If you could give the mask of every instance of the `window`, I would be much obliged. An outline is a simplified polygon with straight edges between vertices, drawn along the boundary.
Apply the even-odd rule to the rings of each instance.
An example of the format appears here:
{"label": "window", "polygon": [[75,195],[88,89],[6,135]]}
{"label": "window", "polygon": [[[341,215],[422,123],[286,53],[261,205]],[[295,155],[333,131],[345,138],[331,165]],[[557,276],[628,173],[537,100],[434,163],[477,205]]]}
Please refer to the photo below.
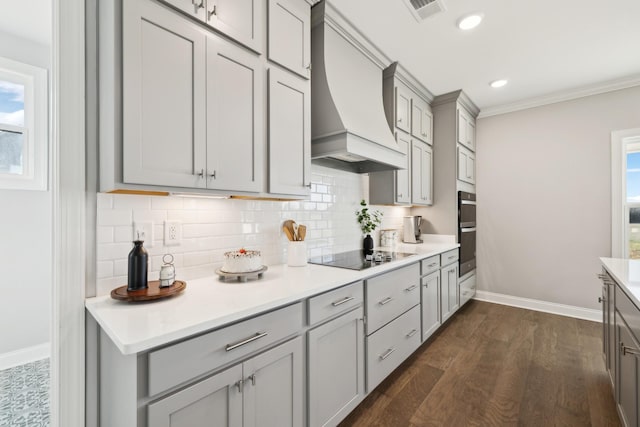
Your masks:
{"label": "window", "polygon": [[630,138],[625,142],[626,150],[626,204],[625,209],[626,227],[627,257],[633,259],[640,259],[640,142],[636,142],[636,138]]}
{"label": "window", "polygon": [[47,86],[47,73],[45,69],[39,68],[0,57],[0,189],[47,190],[48,105]]}

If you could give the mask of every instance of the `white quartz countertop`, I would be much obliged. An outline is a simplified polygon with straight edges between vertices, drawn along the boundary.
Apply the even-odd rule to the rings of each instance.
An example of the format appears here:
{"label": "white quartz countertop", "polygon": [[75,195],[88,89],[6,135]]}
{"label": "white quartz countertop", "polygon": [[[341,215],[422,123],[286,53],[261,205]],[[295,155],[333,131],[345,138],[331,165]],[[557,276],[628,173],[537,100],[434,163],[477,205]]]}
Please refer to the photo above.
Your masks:
{"label": "white quartz countertop", "polygon": [[636,306],[640,307],[640,260],[623,259],[613,258],[599,258],[605,268],[618,284],[622,286],[624,291],[632,300]]}
{"label": "white quartz countertop", "polygon": [[[113,300],[110,296],[88,298],[85,304],[88,311],[123,354],[132,354],[148,350],[154,347],[223,326],[330,290],[363,279],[385,272],[458,247],[457,243],[427,243],[414,245],[402,244],[395,249],[400,252],[409,252],[417,255],[360,271],[309,264],[303,267],[290,267],[286,265],[269,266],[261,279],[244,282],[222,281],[216,276],[188,281],[186,290],[174,297],[154,302],[134,303]],[[388,248],[375,248],[382,251]]]}

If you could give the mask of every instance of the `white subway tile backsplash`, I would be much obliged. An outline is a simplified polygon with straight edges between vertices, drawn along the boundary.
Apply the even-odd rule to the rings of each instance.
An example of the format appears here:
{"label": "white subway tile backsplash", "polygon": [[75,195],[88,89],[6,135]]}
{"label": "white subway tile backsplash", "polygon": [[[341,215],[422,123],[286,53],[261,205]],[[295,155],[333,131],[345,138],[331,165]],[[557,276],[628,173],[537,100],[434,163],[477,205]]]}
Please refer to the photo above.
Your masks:
{"label": "white subway tile backsplash", "polygon": [[[98,263],[97,295],[106,295],[115,287],[125,285],[127,278],[127,256],[132,247],[133,220],[154,221],[154,246],[146,249],[150,255],[149,279],[156,280],[165,253],[173,254],[178,278],[184,280],[214,275],[214,270],[222,265],[224,252],[243,248],[261,250],[265,265],[286,263],[287,240],[282,231],[282,221],[292,219],[307,226],[307,239],[310,257],[361,248],[362,235],[355,218],[355,213],[368,188],[368,177],[312,165],[310,200],[284,202],[235,199],[214,199],[178,197],[139,196],[112,194],[98,194],[98,245],[97,249]],[[179,220],[182,224],[182,239],[179,246],[163,246],[164,220]],[[384,213],[382,228],[401,228],[403,216],[407,214],[404,208],[374,206]],[[373,235],[377,245],[379,235],[376,231]]]}

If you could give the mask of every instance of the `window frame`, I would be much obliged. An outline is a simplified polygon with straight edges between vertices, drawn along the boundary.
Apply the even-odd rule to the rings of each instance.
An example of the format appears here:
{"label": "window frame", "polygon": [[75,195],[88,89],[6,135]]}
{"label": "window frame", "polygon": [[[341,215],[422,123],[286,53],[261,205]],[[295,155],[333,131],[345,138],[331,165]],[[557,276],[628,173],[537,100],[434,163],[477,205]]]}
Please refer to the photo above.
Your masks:
{"label": "window frame", "polygon": [[47,70],[43,68],[0,57],[0,80],[24,85],[24,111],[25,121],[23,127],[9,124],[0,124],[0,129],[14,132],[18,131],[23,134],[23,174],[0,173],[0,189],[46,191],[48,187],[48,145],[49,137],[48,122],[49,106]]}

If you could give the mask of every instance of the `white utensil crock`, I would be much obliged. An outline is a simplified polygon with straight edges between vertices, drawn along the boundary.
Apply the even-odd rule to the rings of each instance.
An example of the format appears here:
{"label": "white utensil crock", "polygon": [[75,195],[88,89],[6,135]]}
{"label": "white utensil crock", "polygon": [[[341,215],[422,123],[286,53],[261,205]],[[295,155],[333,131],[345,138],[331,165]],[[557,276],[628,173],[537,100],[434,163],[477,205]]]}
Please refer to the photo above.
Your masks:
{"label": "white utensil crock", "polygon": [[295,267],[307,266],[307,245],[305,241],[290,241],[288,247],[288,266]]}

